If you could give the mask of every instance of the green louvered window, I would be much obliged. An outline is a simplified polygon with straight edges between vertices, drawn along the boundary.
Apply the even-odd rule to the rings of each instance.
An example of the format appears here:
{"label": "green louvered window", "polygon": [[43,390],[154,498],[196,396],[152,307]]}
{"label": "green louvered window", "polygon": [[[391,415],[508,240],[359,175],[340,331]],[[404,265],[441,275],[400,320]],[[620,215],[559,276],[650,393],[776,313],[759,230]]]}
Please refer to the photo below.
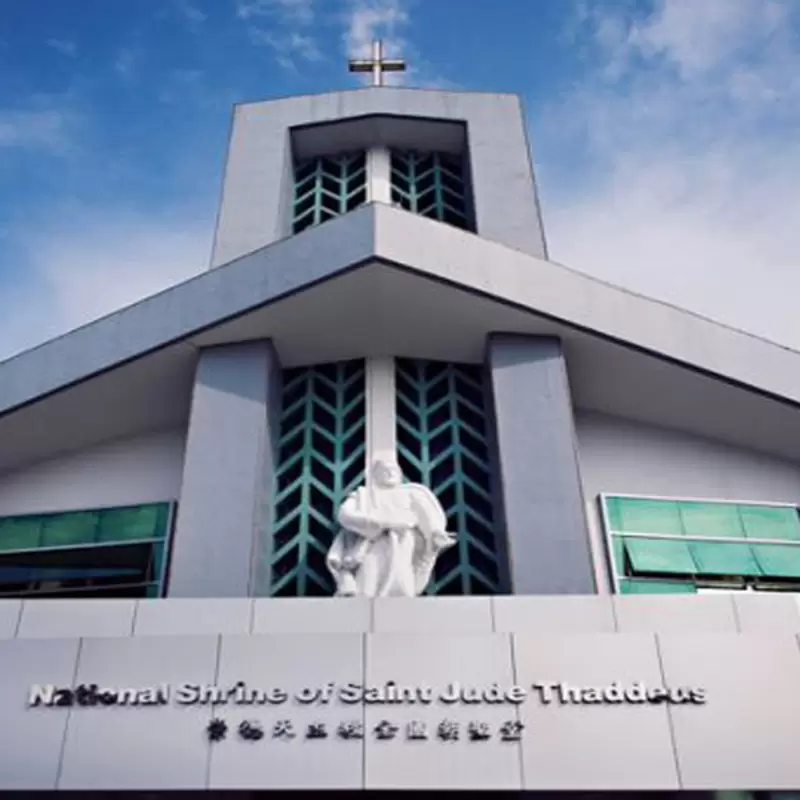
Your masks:
{"label": "green louvered window", "polygon": [[316,157],[296,162],[294,168],[294,181],[292,231],[296,233],[353,210],[366,202],[367,194],[367,180],[366,157],[363,151],[336,155]]}
{"label": "green louvered window", "polygon": [[325,564],[325,558],[337,529],[335,514],[347,495],[365,481],[365,366],[363,360],[351,361],[284,370],[283,376],[281,413],[272,532],[273,538],[268,593],[275,596],[328,596],[334,592],[334,584]]}
{"label": "green louvered window", "polygon": [[143,505],[0,518],[0,597],[157,597],[164,593],[165,567],[173,508],[168,502]]}
{"label": "green louvered window", "polygon": [[485,425],[484,393],[481,368],[477,366],[430,361],[397,359],[396,364],[396,382],[397,444],[399,461],[407,480],[425,484],[436,494],[448,517],[448,529],[457,535],[457,544],[442,553],[427,592],[434,594],[491,594],[501,590],[498,552],[490,488],[490,467]]}
{"label": "green louvered window", "polygon": [[800,592],[800,516],[795,506],[621,496],[603,496],[601,500],[611,551],[611,559],[616,585],[621,593],[692,592],[706,588],[720,588]]}
{"label": "green louvered window", "polygon": [[392,202],[411,212],[465,229],[471,228],[468,197],[468,186],[465,174],[463,157],[437,152],[424,153],[412,151],[391,150],[391,198]]}

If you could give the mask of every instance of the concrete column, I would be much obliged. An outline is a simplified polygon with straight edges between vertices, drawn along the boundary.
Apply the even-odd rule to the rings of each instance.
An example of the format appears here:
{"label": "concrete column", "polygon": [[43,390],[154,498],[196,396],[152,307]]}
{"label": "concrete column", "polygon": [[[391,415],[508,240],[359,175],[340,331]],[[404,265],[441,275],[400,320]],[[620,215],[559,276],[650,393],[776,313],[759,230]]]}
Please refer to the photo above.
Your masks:
{"label": "concrete column", "polygon": [[389,149],[385,147],[372,147],[367,152],[368,202],[378,202],[391,205],[391,158]]}
{"label": "concrete column", "polygon": [[367,469],[378,453],[396,453],[395,365],[393,357],[371,357],[366,359],[366,459]]}
{"label": "concrete column", "polygon": [[215,347],[202,351],[197,366],[188,433],[181,493],[173,544],[168,591],[171,597],[245,597],[254,594],[260,565],[266,558],[266,529],[270,521],[270,499],[273,491],[274,451],[280,405],[280,372],[277,358],[270,341],[258,341]]}
{"label": "concrete column", "polygon": [[577,451],[567,373],[560,341],[556,338],[493,334],[488,338],[486,359],[489,376],[496,445],[495,462],[500,518],[506,533],[511,589],[515,594],[582,594],[595,592],[594,573],[577,459]]}

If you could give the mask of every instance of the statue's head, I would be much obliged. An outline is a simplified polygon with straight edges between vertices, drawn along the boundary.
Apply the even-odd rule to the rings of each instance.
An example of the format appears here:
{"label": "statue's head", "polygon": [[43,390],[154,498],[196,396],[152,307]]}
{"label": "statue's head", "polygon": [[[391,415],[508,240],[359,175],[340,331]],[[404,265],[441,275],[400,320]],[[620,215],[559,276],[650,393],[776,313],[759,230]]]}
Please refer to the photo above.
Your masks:
{"label": "statue's head", "polygon": [[374,484],[382,488],[389,488],[401,485],[403,478],[402,472],[395,457],[391,454],[377,456],[372,464],[371,473]]}

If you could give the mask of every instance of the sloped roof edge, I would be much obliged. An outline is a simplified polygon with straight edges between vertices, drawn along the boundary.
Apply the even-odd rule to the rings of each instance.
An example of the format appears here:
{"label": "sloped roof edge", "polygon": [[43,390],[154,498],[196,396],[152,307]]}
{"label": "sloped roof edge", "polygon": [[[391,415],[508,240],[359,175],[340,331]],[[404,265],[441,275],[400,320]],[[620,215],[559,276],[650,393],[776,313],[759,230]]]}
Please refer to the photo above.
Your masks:
{"label": "sloped roof edge", "polygon": [[573,269],[523,253],[448,226],[439,226],[436,246],[427,230],[437,223],[383,205],[377,212],[376,245],[382,258],[401,265],[407,265],[431,277],[457,285],[597,335],[785,401],[800,403],[800,352],[660,300],[653,299],[603,281]]}
{"label": "sloped roof edge", "polygon": [[373,261],[383,261],[580,329],[793,404],[800,404],[800,356],[798,352],[659,301],[637,295],[562,266],[536,258],[466,232],[386,206],[373,204],[237,259],[51,341],[0,364],[0,413],[4,413],[284,297],[302,291],[335,275]]}

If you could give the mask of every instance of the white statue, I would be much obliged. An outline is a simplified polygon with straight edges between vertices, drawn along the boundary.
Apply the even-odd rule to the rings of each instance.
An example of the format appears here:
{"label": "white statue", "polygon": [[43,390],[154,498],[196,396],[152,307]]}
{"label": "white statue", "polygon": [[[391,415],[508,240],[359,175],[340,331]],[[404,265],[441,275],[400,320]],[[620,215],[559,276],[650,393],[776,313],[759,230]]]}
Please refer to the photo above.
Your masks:
{"label": "white statue", "polygon": [[327,555],[327,565],[336,582],[336,596],[347,597],[357,596],[376,597],[397,596],[412,597],[422,594],[429,581],[438,555],[455,542],[454,536],[446,531],[446,516],[436,496],[425,485],[403,482],[402,473],[393,455],[377,457],[371,467],[369,482],[349,495],[339,510],[338,521],[342,528],[335,538]]}

